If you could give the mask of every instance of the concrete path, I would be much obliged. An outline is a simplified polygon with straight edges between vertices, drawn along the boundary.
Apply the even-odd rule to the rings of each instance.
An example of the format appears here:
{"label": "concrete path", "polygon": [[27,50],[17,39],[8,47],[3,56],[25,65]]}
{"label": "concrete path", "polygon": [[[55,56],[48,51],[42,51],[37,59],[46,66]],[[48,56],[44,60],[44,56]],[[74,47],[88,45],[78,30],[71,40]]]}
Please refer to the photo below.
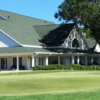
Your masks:
{"label": "concrete path", "polygon": [[[0,73],[11,73],[15,72],[17,71],[10,70],[1,70]],[[33,70],[20,70],[18,71],[16,72],[29,72]]]}

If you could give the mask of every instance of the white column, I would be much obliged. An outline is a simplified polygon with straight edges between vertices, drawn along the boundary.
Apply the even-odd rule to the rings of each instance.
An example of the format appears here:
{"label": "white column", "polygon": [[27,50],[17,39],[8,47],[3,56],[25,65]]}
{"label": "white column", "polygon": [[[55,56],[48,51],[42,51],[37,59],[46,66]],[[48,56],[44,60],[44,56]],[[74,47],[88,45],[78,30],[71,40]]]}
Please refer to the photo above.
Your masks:
{"label": "white column", "polygon": [[58,64],[60,64],[60,56],[58,56]]}
{"label": "white column", "polygon": [[33,68],[35,64],[34,63],[34,55],[32,55],[32,66]]}
{"label": "white column", "polygon": [[79,56],[77,56],[77,64],[79,64],[80,60]]}
{"label": "white column", "polygon": [[17,70],[19,70],[19,56],[17,54]]}
{"label": "white column", "polygon": [[87,66],[87,56],[85,56],[85,66]]}
{"label": "white column", "polygon": [[91,58],[91,64],[93,64],[93,55]]}
{"label": "white column", "polygon": [[74,56],[72,54],[72,62],[70,63],[74,64]]}
{"label": "white column", "polygon": [[48,55],[46,55],[46,65],[48,65]]}

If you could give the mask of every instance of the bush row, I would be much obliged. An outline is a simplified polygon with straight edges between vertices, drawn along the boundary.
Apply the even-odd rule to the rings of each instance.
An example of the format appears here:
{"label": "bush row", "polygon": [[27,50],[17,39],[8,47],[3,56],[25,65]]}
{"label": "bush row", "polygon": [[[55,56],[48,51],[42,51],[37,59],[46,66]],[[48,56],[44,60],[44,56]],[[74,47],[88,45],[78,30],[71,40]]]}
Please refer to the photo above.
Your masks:
{"label": "bush row", "polygon": [[70,69],[77,70],[95,70],[96,67],[96,70],[100,70],[100,65],[94,65],[86,66],[78,64],[71,64],[67,65],[53,64],[49,64],[51,65],[46,65],[36,66],[32,67],[34,71],[35,70],[52,70],[63,69],[61,68],[66,69],[72,70]]}

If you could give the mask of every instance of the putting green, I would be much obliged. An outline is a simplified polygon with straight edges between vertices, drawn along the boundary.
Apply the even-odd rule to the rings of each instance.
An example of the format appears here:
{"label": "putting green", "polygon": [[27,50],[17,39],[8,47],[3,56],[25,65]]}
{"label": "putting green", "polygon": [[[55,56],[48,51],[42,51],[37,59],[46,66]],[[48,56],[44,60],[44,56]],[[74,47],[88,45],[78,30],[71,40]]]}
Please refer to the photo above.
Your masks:
{"label": "putting green", "polygon": [[12,96],[21,95],[26,95],[41,94],[45,94],[62,93],[67,93],[83,91],[90,91],[99,90],[100,88],[100,71],[78,71],[74,72],[61,72],[45,73],[33,74],[13,75],[13,72],[12,75],[5,76],[5,75],[0,76],[0,96],[5,96],[5,95],[9,96],[14,95]]}

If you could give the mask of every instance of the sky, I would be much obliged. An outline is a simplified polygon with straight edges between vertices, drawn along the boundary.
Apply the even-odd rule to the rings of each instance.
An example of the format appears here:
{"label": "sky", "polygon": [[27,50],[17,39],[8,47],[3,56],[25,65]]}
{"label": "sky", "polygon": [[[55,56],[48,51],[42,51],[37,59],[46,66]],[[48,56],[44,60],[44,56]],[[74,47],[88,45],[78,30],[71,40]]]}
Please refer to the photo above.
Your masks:
{"label": "sky", "polygon": [[59,21],[58,20],[57,18],[56,20],[54,16],[55,12],[59,11],[58,10],[58,6],[63,2],[65,1],[63,0],[0,0],[0,10],[8,11],[11,12],[27,16],[31,17],[45,20],[53,22],[56,24],[59,24],[63,22]]}

